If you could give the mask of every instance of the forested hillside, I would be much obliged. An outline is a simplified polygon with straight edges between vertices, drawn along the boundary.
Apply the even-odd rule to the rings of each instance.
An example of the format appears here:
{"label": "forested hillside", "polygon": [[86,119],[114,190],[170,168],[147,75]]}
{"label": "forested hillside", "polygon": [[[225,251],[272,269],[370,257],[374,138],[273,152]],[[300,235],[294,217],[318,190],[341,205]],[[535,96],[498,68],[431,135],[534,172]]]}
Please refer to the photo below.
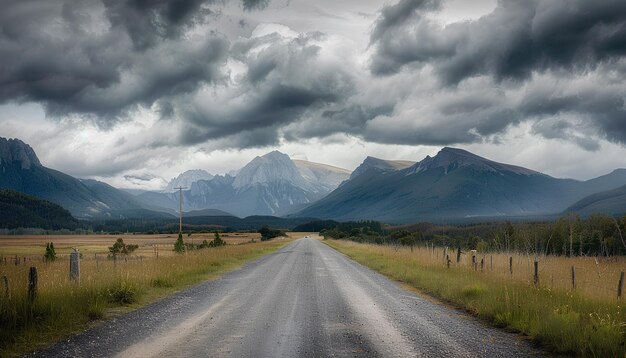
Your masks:
{"label": "forested hillside", "polygon": [[67,210],[56,204],[31,196],[14,191],[5,189],[0,189],[0,228],[5,228],[10,229],[23,227],[28,228],[33,227],[47,229],[74,229],[78,227],[79,223]]}

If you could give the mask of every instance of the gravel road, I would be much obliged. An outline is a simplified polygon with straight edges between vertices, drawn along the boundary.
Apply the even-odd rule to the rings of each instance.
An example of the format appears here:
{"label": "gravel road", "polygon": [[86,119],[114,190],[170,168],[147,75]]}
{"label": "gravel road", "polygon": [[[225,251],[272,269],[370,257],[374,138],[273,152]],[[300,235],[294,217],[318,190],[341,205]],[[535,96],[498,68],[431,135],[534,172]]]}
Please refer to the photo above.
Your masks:
{"label": "gravel road", "polygon": [[537,349],[515,335],[491,328],[459,311],[443,306],[404,290],[396,283],[348,258],[318,241],[306,238],[297,240],[278,251],[246,265],[242,269],[226,274],[220,279],[200,284],[74,336],[32,356],[102,357],[323,357],[327,356],[436,357],[506,357],[539,355]]}

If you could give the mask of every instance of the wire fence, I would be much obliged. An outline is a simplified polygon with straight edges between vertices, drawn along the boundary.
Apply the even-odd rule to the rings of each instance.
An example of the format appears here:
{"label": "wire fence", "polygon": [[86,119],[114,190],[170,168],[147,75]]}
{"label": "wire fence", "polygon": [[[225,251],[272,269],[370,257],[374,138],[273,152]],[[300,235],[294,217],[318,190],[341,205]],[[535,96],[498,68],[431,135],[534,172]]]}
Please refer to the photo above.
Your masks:
{"label": "wire fence", "polygon": [[514,282],[521,282],[544,289],[562,290],[572,292],[592,298],[618,300],[623,298],[624,273],[626,269],[626,257],[621,256],[607,257],[590,257],[586,256],[570,257],[513,253],[491,252],[482,253],[472,250],[459,253],[456,249],[436,247],[419,247],[409,248],[396,246],[394,250],[401,250],[419,260],[421,264],[432,266],[447,267],[458,270],[475,272],[475,274],[487,275]]}

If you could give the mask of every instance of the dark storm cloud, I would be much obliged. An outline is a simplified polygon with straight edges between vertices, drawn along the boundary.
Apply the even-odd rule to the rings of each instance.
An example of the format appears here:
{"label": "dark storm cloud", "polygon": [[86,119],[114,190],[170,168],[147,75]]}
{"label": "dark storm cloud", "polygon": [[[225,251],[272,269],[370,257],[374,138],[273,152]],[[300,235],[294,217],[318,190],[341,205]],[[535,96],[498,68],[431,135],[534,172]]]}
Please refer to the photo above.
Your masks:
{"label": "dark storm cloud", "polygon": [[[110,128],[144,110],[162,119],[136,143],[148,149],[179,146],[215,146],[249,148],[343,133],[377,143],[446,145],[490,141],[527,120],[535,136],[572,141],[588,150],[596,150],[600,139],[626,144],[626,90],[623,80],[626,69],[626,2],[614,0],[585,1],[581,0],[501,0],[493,12],[477,20],[441,25],[432,15],[444,8],[444,0],[403,0],[382,9],[377,20],[369,26],[370,67],[363,68],[360,43],[340,32],[328,34],[272,23],[259,11],[270,5],[268,0],[243,0],[220,12],[228,0],[52,0],[0,1],[0,102],[37,102],[53,117],[95,121],[103,128]],[[341,21],[334,17],[324,15],[324,21]],[[324,11],[309,8],[307,16]],[[581,133],[594,137],[587,141]]]}
{"label": "dark storm cloud", "polygon": [[526,97],[519,106],[519,110],[524,116],[541,118],[569,117],[575,119],[569,121],[561,120],[554,122],[539,122],[534,128],[535,133],[543,135],[547,138],[558,138],[554,131],[561,129],[562,134],[560,138],[573,137],[569,134],[574,128],[585,134],[575,136],[576,141],[587,149],[597,150],[597,145],[587,141],[581,142],[576,138],[586,136],[603,137],[613,142],[626,144],[626,100],[624,88],[617,91],[613,88],[603,87],[599,85],[577,91],[575,94],[557,94],[549,92],[537,91]]}
{"label": "dark storm cloud", "polygon": [[246,11],[261,10],[265,9],[268,5],[269,7],[270,0],[242,0],[243,9]]}
{"label": "dark storm cloud", "polygon": [[355,103],[346,103],[336,108],[324,110],[314,115],[308,120],[293,124],[286,129],[283,134],[286,139],[290,141],[296,141],[304,139],[317,138],[324,138],[332,135],[338,133],[360,136],[364,133],[367,122],[381,115],[391,115],[395,105],[391,102],[383,105],[379,105]]}
{"label": "dark storm cloud", "polygon": [[415,123],[414,118],[397,118],[391,117],[381,121],[374,121],[368,124],[363,133],[362,137],[368,141],[387,144],[420,145],[430,145],[439,146],[455,144],[464,144],[486,142],[497,142],[500,134],[504,133],[507,129],[521,121],[521,117],[518,112],[505,106],[492,106],[469,112],[457,112],[444,115],[437,111],[441,108],[435,107],[432,112],[427,115],[432,121],[423,124]]}
{"label": "dark storm cloud", "polygon": [[541,120],[533,124],[532,128],[533,134],[538,134],[549,139],[560,139],[573,142],[582,148],[588,151],[597,151],[600,147],[598,141],[584,134],[577,133],[576,129],[568,120],[552,119],[547,119],[545,120]]}
{"label": "dark storm cloud", "polygon": [[103,0],[107,17],[112,25],[123,27],[132,40],[136,48],[143,49],[153,46],[164,38],[176,38],[184,28],[198,21],[202,21],[205,16],[209,15],[211,11],[207,9],[200,11],[203,4],[214,1],[200,0]]}
{"label": "dark storm cloud", "polygon": [[475,21],[461,22],[443,26],[423,15],[425,11],[436,9],[437,2],[403,0],[397,4],[383,9],[371,37],[371,42],[376,48],[371,64],[371,71],[376,74],[396,73],[407,64],[425,65],[430,64],[445,83],[455,84],[470,76],[489,75],[497,79],[526,79],[535,71],[562,69],[579,72],[595,68],[600,61],[612,61],[626,54],[626,2],[619,0],[588,1],[584,0],[539,0],[531,1],[501,0],[493,12]]}
{"label": "dark storm cloud", "polygon": [[[414,126],[414,130],[395,130],[391,124],[382,129],[374,124],[364,135],[366,139],[388,143],[423,144],[443,144],[483,142],[524,121],[532,122],[533,133],[547,138],[569,140],[588,150],[597,150],[599,138],[626,145],[626,89],[623,84],[623,69],[626,52],[626,2],[615,0],[590,1],[542,0],[526,1],[500,0],[493,12],[478,19],[442,25],[429,15],[441,8],[439,1],[402,0],[394,5],[383,8],[370,36],[370,45],[375,49],[369,63],[373,75],[383,77],[404,71],[409,74],[422,70],[433,74],[443,86],[434,85],[431,90],[438,94],[435,98],[453,94],[451,101],[437,101],[424,107],[419,114],[428,124]],[[399,119],[398,125],[410,123]]]}
{"label": "dark storm cloud", "polygon": [[371,36],[371,43],[382,39],[385,35],[387,33],[403,26],[408,20],[424,11],[433,11],[440,8],[442,0],[402,0],[394,5],[384,7],[381,12]]}
{"label": "dark storm cloud", "polygon": [[277,142],[281,127],[301,120],[305,117],[330,106],[342,103],[357,91],[351,75],[342,69],[319,61],[319,46],[315,43],[322,38],[318,33],[306,34],[294,39],[285,38],[275,33],[258,38],[242,39],[233,45],[232,56],[245,63],[248,70],[246,74],[231,92],[217,97],[209,95],[195,99],[195,103],[179,103],[178,114],[185,118],[186,125],[180,140],[187,145],[236,135],[243,137],[227,142],[248,147],[259,146]]}
{"label": "dark storm cloud", "polygon": [[77,114],[91,116],[103,126],[107,126],[125,111],[141,104],[148,106],[162,98],[191,92],[201,85],[221,78],[220,69],[228,53],[229,42],[222,37],[214,35],[180,41],[175,38],[179,29],[188,25],[200,11],[201,1],[144,1],[123,2],[108,1],[104,4],[96,2],[45,0],[4,2],[0,16],[0,96],[0,103],[9,101],[40,102],[51,115]]}
{"label": "dark storm cloud", "polygon": [[150,181],[158,177],[152,174],[142,174],[140,175],[124,175],[124,178],[129,181]]}

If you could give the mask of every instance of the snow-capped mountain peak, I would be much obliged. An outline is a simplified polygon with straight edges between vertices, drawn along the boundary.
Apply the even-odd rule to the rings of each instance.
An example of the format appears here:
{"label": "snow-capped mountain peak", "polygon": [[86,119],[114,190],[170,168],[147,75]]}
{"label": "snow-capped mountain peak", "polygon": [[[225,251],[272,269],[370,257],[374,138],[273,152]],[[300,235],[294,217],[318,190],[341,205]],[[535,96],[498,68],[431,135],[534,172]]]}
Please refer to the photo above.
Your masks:
{"label": "snow-capped mountain peak", "polygon": [[182,173],[178,176],[170,181],[164,190],[164,192],[175,192],[177,187],[181,187],[189,189],[192,185],[194,183],[201,180],[209,180],[213,178],[213,175],[204,170],[200,169],[196,169],[192,170],[189,170]]}
{"label": "snow-capped mountain peak", "polygon": [[288,182],[300,188],[309,188],[310,185],[301,175],[293,161],[285,154],[277,151],[273,151],[262,156],[257,156],[239,171],[233,183],[234,188],[239,189],[261,184],[279,182]]}

